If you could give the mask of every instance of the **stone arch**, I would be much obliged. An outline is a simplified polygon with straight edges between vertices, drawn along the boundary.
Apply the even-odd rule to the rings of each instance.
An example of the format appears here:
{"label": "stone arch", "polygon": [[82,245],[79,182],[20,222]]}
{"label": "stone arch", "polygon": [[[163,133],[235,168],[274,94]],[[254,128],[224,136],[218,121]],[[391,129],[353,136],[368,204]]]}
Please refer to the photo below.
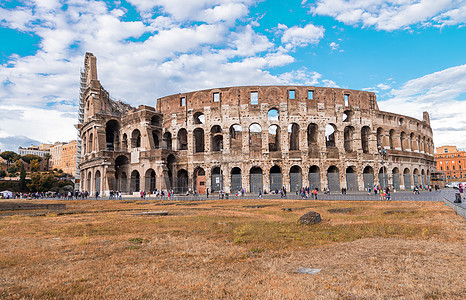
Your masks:
{"label": "stone arch", "polygon": [[350,166],[346,168],[346,186],[348,191],[357,191],[359,190],[358,179],[358,175],[354,166]]}
{"label": "stone arch", "polygon": [[175,173],[176,161],[176,157],[172,154],[171,154],[167,156],[167,170],[166,174],[164,174],[165,183],[168,190],[169,189],[170,190],[174,188],[174,184],[173,175]]}
{"label": "stone arch", "polygon": [[151,121],[151,125],[154,126],[162,126],[162,120],[160,116],[156,115],[154,115],[153,117],[152,115]]}
{"label": "stone arch", "polygon": [[163,136],[164,148],[168,150],[172,150],[172,135],[169,131],[165,132]]}
{"label": "stone arch", "polygon": [[205,124],[205,117],[203,113],[201,112],[196,112],[193,117],[193,121],[195,125],[201,124]]}
{"label": "stone arch", "polygon": [[130,191],[132,193],[141,191],[140,190],[140,175],[138,171],[137,170],[133,170],[131,174]]}
{"label": "stone arch", "polygon": [[92,175],[91,171],[89,171],[87,177],[87,191],[90,193],[92,193],[92,189],[91,191],[92,186],[91,185]]}
{"label": "stone arch", "polygon": [[258,193],[259,189],[263,190],[263,172],[261,168],[256,166],[255,166],[250,169],[249,175],[250,187],[250,192],[253,193]]}
{"label": "stone arch", "polygon": [[252,123],[249,127],[249,145],[250,151],[261,151],[262,147],[262,130],[261,126],[257,123]]}
{"label": "stone arch", "polygon": [[328,187],[330,191],[339,191],[340,189],[340,178],[339,169],[335,166],[330,166],[327,170]]}
{"label": "stone arch", "polygon": [[270,152],[276,151],[280,151],[280,128],[278,125],[272,124],[274,125],[269,126],[268,131],[269,151]]}
{"label": "stone arch", "polygon": [[364,188],[366,191],[369,187],[370,188],[372,189],[374,186],[374,171],[372,167],[370,166],[366,166],[363,171],[363,176]]}
{"label": "stone arch", "polygon": [[414,148],[415,141],[414,140],[415,138],[414,133],[411,133],[409,137],[409,149],[412,151],[416,150]]}
{"label": "stone arch", "polygon": [[404,186],[405,189],[411,189],[411,177],[410,170],[407,168],[405,168],[403,172]]}
{"label": "stone arch", "polygon": [[241,191],[242,189],[242,177],[241,170],[239,167],[235,167],[231,169],[231,185],[230,183],[232,193],[236,191]]}
{"label": "stone arch", "polygon": [[314,123],[311,123],[308,125],[307,132],[308,146],[317,145],[318,141],[318,125]]}
{"label": "stone arch", "polygon": [[128,192],[127,175],[129,171],[129,158],[123,155],[119,155],[115,160],[115,169],[116,189],[119,191],[126,193]]}
{"label": "stone arch", "polygon": [[334,124],[330,124],[330,123],[326,125],[325,129],[326,147],[328,148],[332,148],[336,147],[336,127]]}
{"label": "stone arch", "polygon": [[119,135],[120,125],[118,121],[113,119],[107,122],[105,127],[106,137],[106,149],[110,151],[118,151]]}
{"label": "stone arch", "polygon": [[204,130],[201,128],[195,128],[193,132],[193,139],[194,149],[194,153],[201,153],[205,151],[204,134]]}
{"label": "stone arch", "polygon": [[293,165],[290,169],[290,192],[295,191],[299,191],[302,187],[302,171],[301,167],[297,165]]}
{"label": "stone arch", "polygon": [[202,194],[206,193],[206,181],[205,170],[201,167],[197,167],[194,171],[194,189],[198,194]]}
{"label": "stone arch", "polygon": [[184,169],[180,169],[177,173],[177,186],[176,191],[181,194],[185,194],[188,190],[188,172]]}
{"label": "stone arch", "polygon": [[187,131],[185,128],[182,128],[178,131],[177,136],[178,146],[178,150],[187,150],[188,148]]}
{"label": "stone arch", "polygon": [[92,152],[94,151],[93,144],[94,137],[93,133],[90,133],[89,137],[89,141],[88,152]]}
{"label": "stone arch", "polygon": [[384,141],[384,135],[385,133],[383,128],[379,127],[378,129],[377,127],[377,147],[383,147],[385,146]]}
{"label": "stone arch", "polygon": [[223,173],[220,167],[221,166],[216,166],[212,168],[211,175],[211,189],[212,193],[215,192],[217,192],[223,189],[224,189],[223,182]]}
{"label": "stone arch", "polygon": [[387,170],[385,166],[383,166],[379,169],[378,176],[379,184],[380,184],[382,188],[386,188],[388,185],[388,175]]}
{"label": "stone arch", "polygon": [[400,189],[400,178],[399,169],[396,167],[392,169],[392,175],[393,185],[393,189],[398,190]]}
{"label": "stone arch", "polygon": [[160,148],[160,134],[161,136],[160,130],[156,129],[158,130],[153,130],[152,132],[152,136],[154,144],[154,149],[156,149]]}
{"label": "stone arch", "polygon": [[406,148],[406,143],[407,137],[406,139],[406,134],[403,130],[403,132],[401,132],[400,137],[400,142],[401,150],[404,151],[408,148]]}
{"label": "stone arch", "polygon": [[94,180],[95,181],[94,183],[95,191],[99,193],[99,195],[102,195],[101,190],[101,174],[99,170],[98,169],[95,173]]}
{"label": "stone arch", "polygon": [[152,192],[156,189],[156,174],[154,170],[150,168],[151,169],[146,170],[145,177],[145,189]]}
{"label": "stone arch", "polygon": [[137,148],[141,147],[141,134],[139,130],[138,129],[134,129],[131,135],[131,148]]}
{"label": "stone arch", "polygon": [[319,191],[321,188],[320,173],[320,169],[318,166],[314,165],[309,168],[308,179],[309,183],[309,187],[312,189],[317,188]]}
{"label": "stone arch", "polygon": [[282,172],[281,168],[277,165],[275,165],[271,167],[270,172],[270,192],[274,191],[275,190],[280,190],[283,186],[282,176]]}
{"label": "stone arch", "polygon": [[413,185],[415,186],[419,186],[420,184],[419,175],[419,171],[416,167],[413,171]]}
{"label": "stone arch", "polygon": [[364,153],[369,153],[369,149],[370,133],[370,128],[367,126],[363,126],[361,130],[361,144],[363,152]]}
{"label": "stone arch", "polygon": [[353,150],[354,131],[354,127],[352,126],[346,126],[344,129],[344,148],[346,152],[352,152]]}
{"label": "stone arch", "polygon": [[389,132],[389,146],[391,150],[394,150],[395,148],[395,130],[393,129],[392,128]]}
{"label": "stone arch", "polygon": [[122,149],[123,151],[127,151],[128,147],[128,140],[127,135],[128,134],[124,133],[122,139]]}
{"label": "stone arch", "polygon": [[279,112],[277,108],[272,108],[270,109],[269,110],[267,116],[268,121],[271,122],[275,122],[279,121]]}
{"label": "stone arch", "polygon": [[238,124],[235,124],[231,125],[229,130],[230,134],[230,149],[233,150],[238,150],[242,149],[242,127]]}
{"label": "stone arch", "polygon": [[292,123],[288,125],[288,129],[289,145],[289,149],[290,151],[299,150],[299,143],[300,145],[299,136],[299,125],[295,123]]}
{"label": "stone arch", "polygon": [[213,125],[211,129],[211,151],[215,152],[222,151],[223,149],[223,134],[221,126],[217,125]]}

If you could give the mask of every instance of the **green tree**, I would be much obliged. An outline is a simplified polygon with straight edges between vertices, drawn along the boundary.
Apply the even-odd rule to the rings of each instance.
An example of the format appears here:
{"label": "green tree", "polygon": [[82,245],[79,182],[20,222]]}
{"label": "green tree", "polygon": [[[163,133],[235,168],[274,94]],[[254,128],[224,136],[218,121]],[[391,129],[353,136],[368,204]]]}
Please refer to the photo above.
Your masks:
{"label": "green tree", "polygon": [[5,170],[0,170],[0,178],[2,178],[6,176],[6,174]]}
{"label": "green tree", "polygon": [[20,176],[19,187],[21,191],[27,190],[26,189],[26,174],[23,163],[22,165],[21,163]]}
{"label": "green tree", "polygon": [[8,170],[7,168],[8,173],[13,174],[14,174],[18,171],[15,165],[12,165],[8,167]]}
{"label": "green tree", "polygon": [[7,165],[9,165],[13,162],[17,160],[20,156],[14,152],[12,151],[5,151],[0,154],[0,158],[1,157],[7,161]]}
{"label": "green tree", "polygon": [[37,159],[33,159],[30,163],[31,167],[31,171],[34,172],[38,171],[40,168],[40,164],[38,160]]}
{"label": "green tree", "polygon": [[21,159],[25,162],[29,164],[34,160],[36,160],[40,162],[43,159],[39,156],[31,154],[26,154],[28,155],[21,156]]}

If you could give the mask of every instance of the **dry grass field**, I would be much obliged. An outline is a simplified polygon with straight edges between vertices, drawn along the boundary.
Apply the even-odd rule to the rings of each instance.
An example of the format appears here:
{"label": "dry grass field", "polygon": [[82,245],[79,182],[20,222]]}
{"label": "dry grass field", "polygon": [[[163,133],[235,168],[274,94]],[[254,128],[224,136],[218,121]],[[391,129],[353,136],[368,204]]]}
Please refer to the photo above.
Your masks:
{"label": "dry grass field", "polygon": [[[219,201],[163,203],[155,201],[114,201],[66,201],[68,214],[53,212],[0,212],[0,298],[9,299],[238,299],[464,299],[466,292],[466,221],[440,202],[365,202],[282,200],[225,200]],[[322,215],[323,223],[311,226],[297,225],[297,218],[309,211],[316,211]],[[136,215],[139,211],[169,211],[169,216],[152,216]],[[295,273],[300,267],[323,269],[320,273],[313,275]]]}

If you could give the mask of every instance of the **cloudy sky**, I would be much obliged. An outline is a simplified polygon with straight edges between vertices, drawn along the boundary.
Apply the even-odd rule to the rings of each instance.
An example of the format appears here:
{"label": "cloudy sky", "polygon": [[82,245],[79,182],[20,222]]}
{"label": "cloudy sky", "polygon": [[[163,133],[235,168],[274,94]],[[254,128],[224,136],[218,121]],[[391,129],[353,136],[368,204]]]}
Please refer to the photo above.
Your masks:
{"label": "cloudy sky", "polygon": [[453,144],[466,149],[466,0],[319,0],[315,1],[241,0],[130,0],[114,1],[0,0],[0,150],[10,150],[40,142],[70,141],[77,136],[73,126],[77,121],[79,72],[82,67],[85,51],[97,55],[99,78],[114,100],[122,100],[136,106],[140,104],[154,105],[157,98],[165,95],[207,88],[240,85],[291,84],[342,87],[376,92],[380,109],[422,118],[422,111],[430,112],[436,145]]}

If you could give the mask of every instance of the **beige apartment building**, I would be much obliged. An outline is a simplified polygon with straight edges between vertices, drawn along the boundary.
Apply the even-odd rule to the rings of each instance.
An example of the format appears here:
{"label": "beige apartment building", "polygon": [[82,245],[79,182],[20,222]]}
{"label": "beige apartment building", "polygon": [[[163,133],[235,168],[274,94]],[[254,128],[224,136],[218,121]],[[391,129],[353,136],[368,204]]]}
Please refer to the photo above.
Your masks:
{"label": "beige apartment building", "polygon": [[50,149],[52,165],[53,168],[60,169],[64,172],[73,176],[75,176],[76,164],[76,152],[77,142],[78,141],[74,140],[68,143],[57,143]]}

